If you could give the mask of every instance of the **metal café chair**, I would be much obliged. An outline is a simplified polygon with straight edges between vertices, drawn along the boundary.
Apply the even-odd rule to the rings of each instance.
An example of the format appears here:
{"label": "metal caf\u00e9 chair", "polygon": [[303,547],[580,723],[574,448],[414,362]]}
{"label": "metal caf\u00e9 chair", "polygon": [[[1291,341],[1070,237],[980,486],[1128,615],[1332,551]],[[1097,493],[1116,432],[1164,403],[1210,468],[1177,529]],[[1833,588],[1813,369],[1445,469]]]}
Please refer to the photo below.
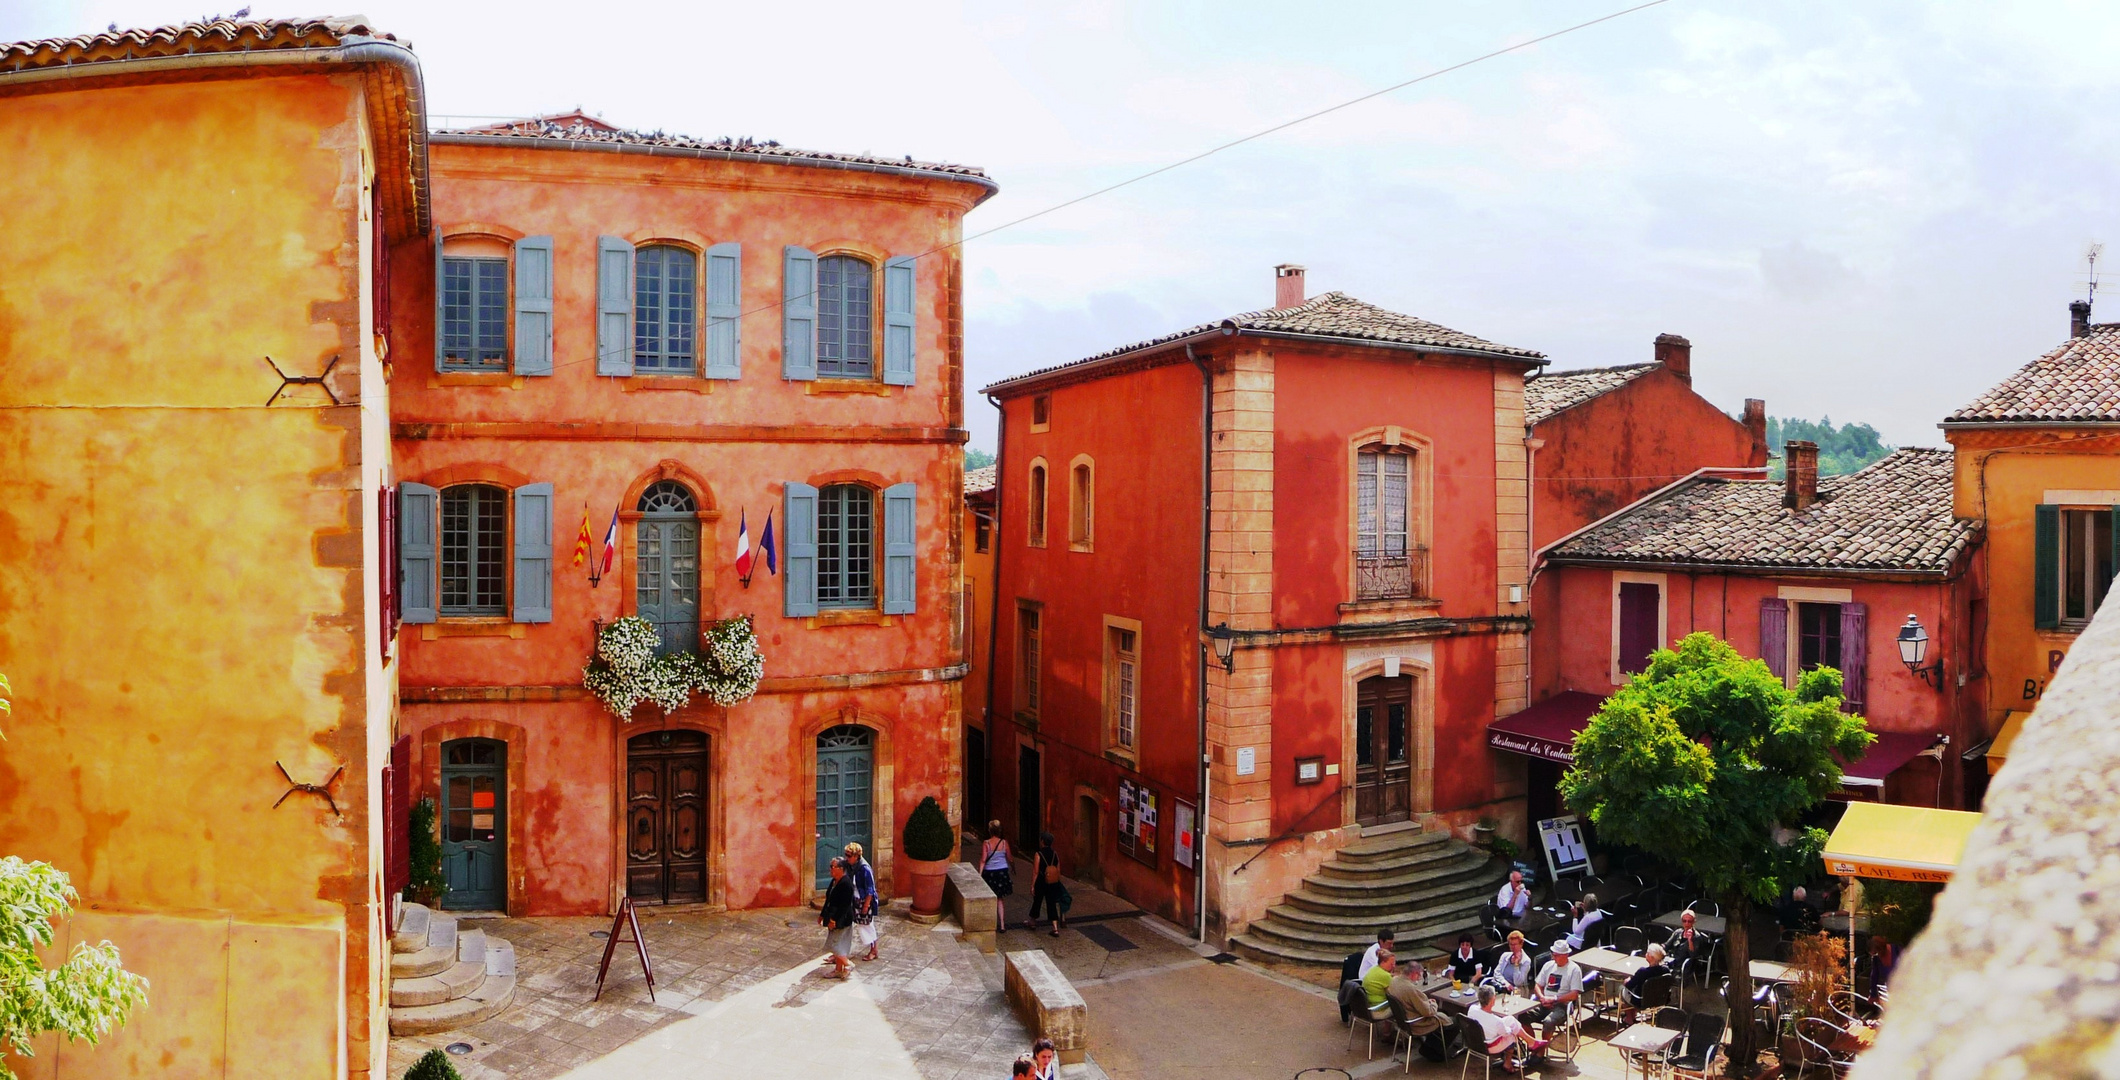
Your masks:
{"label": "metal caf\u00e9 chair", "polygon": [[1483,1074],[1491,1080],[1493,1066],[1498,1062],[1504,1064],[1505,1074],[1508,1070],[1507,1056],[1516,1048],[1512,1044],[1499,1053],[1489,1053],[1484,1028],[1475,1020],[1468,1015],[1461,1014],[1455,1017],[1460,1040],[1465,1050],[1465,1059],[1461,1067],[1461,1080],[1468,1074],[1470,1064],[1475,1058],[1483,1063]]}
{"label": "metal caf\u00e9 chair", "polygon": [[1392,1018],[1389,1006],[1393,1003],[1387,998],[1386,1003],[1375,1006],[1367,1006],[1354,1010],[1350,1018],[1348,1047],[1351,1051],[1356,1026],[1364,1027],[1367,1037],[1366,1059],[1374,1059],[1374,1036],[1378,1027],[1392,1029]]}
{"label": "metal caf\u00e9 chair", "polygon": [[1632,925],[1623,925],[1615,928],[1611,934],[1611,947],[1616,951],[1637,956],[1644,952],[1648,943],[1648,936],[1642,928]]}
{"label": "metal caf\u00e9 chair", "polygon": [[1853,1040],[1844,1028],[1818,1017],[1806,1016],[1798,1019],[1795,1028],[1802,1055],[1798,1071],[1800,1077],[1813,1065],[1824,1065],[1836,1077],[1843,1075],[1852,1067],[1855,1057],[1853,1052],[1835,1048],[1849,1045]]}
{"label": "metal caf\u00e9 chair", "polygon": [[1828,1007],[1839,1019],[1841,1026],[1849,1028],[1873,1022],[1881,1015],[1881,1008],[1870,998],[1853,990],[1835,989],[1828,995]]}
{"label": "metal caf\u00e9 chair", "polygon": [[1724,1018],[1703,1012],[1691,1017],[1684,1040],[1684,1051],[1669,1058],[1668,1066],[1673,1075],[1704,1080],[1717,1060],[1725,1028]]}

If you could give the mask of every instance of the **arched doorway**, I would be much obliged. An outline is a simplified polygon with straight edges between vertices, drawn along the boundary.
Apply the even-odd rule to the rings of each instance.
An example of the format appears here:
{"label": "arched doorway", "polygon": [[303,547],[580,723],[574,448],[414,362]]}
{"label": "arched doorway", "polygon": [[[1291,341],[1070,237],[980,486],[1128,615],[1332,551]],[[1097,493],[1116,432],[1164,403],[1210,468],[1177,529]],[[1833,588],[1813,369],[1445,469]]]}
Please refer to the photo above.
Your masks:
{"label": "arched doorway", "polygon": [[1413,679],[1409,676],[1389,677],[1378,676],[1361,680],[1357,686],[1355,717],[1355,814],[1358,824],[1375,825],[1408,820],[1412,815],[1415,764]]}
{"label": "arched doorway", "polygon": [[875,847],[872,831],[873,814],[874,732],[858,725],[839,725],[825,730],[817,736],[816,804],[817,842],[815,866],[817,888],[829,886],[831,860],[839,856],[848,842],[858,842],[873,859]]}
{"label": "arched doorway", "polygon": [[506,905],[506,744],[494,739],[470,738],[449,741],[442,745],[441,792],[442,873],[447,887],[440,906],[454,910],[504,910]]}
{"label": "arched doorway", "polygon": [[638,904],[681,904],[706,902],[708,891],[706,848],[709,832],[707,737],[699,731],[667,730],[633,736],[627,743],[628,772],[626,820],[627,852],[627,894]]}
{"label": "arched doorway", "polygon": [[697,650],[700,612],[700,543],[697,502],[692,492],[680,481],[665,479],[649,485],[637,502],[635,567],[637,613],[660,629],[664,651]]}
{"label": "arched doorway", "polygon": [[1101,832],[1101,806],[1092,794],[1078,794],[1075,821],[1074,861],[1068,873],[1079,881],[1101,884],[1100,850]]}

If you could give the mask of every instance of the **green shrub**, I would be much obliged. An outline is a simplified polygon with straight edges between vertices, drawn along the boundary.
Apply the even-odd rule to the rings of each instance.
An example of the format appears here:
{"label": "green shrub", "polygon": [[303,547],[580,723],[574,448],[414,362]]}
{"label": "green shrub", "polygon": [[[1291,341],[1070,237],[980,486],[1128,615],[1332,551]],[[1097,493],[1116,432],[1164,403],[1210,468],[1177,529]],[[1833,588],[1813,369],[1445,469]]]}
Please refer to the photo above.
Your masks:
{"label": "green shrub", "polygon": [[1935,898],[1943,888],[1939,883],[1905,882],[1861,877],[1863,910],[1870,915],[1870,932],[1903,949],[1926,927],[1931,918]]}
{"label": "green shrub", "polygon": [[433,798],[421,798],[411,809],[409,815],[409,883],[405,891],[406,898],[414,902],[430,905],[436,904],[446,890],[446,883],[441,870],[441,848],[437,826],[437,809]]}
{"label": "green shrub", "polygon": [[426,1052],[404,1075],[403,1080],[461,1080],[461,1076],[443,1050],[436,1049]]}
{"label": "green shrub", "polygon": [[1522,852],[1519,846],[1514,842],[1506,837],[1496,836],[1489,842],[1488,847],[1492,854],[1514,862]]}
{"label": "green shrub", "polygon": [[908,858],[923,861],[938,861],[951,859],[955,855],[958,845],[957,836],[935,798],[930,796],[924,798],[908,818],[903,833],[903,851]]}

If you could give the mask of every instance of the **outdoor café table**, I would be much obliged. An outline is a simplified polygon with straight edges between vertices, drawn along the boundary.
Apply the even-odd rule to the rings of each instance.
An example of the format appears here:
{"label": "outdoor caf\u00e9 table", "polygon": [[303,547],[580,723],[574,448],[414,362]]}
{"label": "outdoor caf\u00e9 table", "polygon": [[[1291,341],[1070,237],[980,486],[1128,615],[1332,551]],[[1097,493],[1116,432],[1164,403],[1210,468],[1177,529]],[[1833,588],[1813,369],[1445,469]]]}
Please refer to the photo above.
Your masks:
{"label": "outdoor caf\u00e9 table", "polygon": [[[1447,980],[1423,988],[1439,1008],[1446,1009],[1456,1013],[1466,1013],[1478,1000],[1476,987],[1470,984],[1462,991],[1453,991]],[[1497,1015],[1513,1017],[1538,1006],[1537,999],[1512,994],[1503,995],[1497,994],[1493,1010]]]}
{"label": "outdoor caf\u00e9 table", "polygon": [[1647,960],[1642,957],[1625,954],[1609,948],[1595,947],[1574,954],[1573,960],[1587,969],[1617,977],[1623,980],[1647,965]]}
{"label": "outdoor caf\u00e9 table", "polygon": [[1652,1055],[1662,1052],[1683,1035],[1681,1031],[1662,1028],[1642,1023],[1633,1025],[1613,1038],[1608,1045],[1622,1052],[1623,1077],[1629,1073],[1635,1063],[1639,1062],[1644,1078],[1648,1076]]}
{"label": "outdoor caf\u00e9 table", "polygon": [[1794,983],[1800,980],[1798,971],[1789,964],[1774,961],[1752,960],[1749,964],[1749,972],[1754,982]]}
{"label": "outdoor caf\u00e9 table", "polygon": [[[1719,938],[1726,932],[1727,924],[1725,917],[1700,914],[1696,914],[1696,929]],[[1674,931],[1679,928],[1682,911],[1676,910],[1655,918],[1654,922],[1658,925]]]}

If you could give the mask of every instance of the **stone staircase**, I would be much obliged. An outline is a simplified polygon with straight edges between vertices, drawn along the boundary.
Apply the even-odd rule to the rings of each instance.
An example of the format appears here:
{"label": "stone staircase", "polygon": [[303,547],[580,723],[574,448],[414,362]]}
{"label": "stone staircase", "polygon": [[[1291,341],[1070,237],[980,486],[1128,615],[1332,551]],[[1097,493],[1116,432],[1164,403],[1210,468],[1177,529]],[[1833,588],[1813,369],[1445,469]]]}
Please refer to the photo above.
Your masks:
{"label": "stone staircase", "polygon": [[1363,839],[1339,850],[1296,890],[1230,941],[1236,952],[1249,958],[1338,966],[1348,954],[1375,942],[1376,931],[1388,926],[1395,930],[1401,959],[1427,960],[1443,957],[1444,951],[1426,946],[1430,940],[1479,927],[1482,905],[1491,900],[1507,873],[1503,863],[1445,833],[1403,830],[1367,833]]}
{"label": "stone staircase", "polygon": [[514,949],[510,943],[477,930],[459,930],[456,918],[410,902],[401,905],[397,927],[391,939],[390,1033],[395,1036],[435,1033],[473,1025],[500,1013],[512,1000],[516,985]]}

